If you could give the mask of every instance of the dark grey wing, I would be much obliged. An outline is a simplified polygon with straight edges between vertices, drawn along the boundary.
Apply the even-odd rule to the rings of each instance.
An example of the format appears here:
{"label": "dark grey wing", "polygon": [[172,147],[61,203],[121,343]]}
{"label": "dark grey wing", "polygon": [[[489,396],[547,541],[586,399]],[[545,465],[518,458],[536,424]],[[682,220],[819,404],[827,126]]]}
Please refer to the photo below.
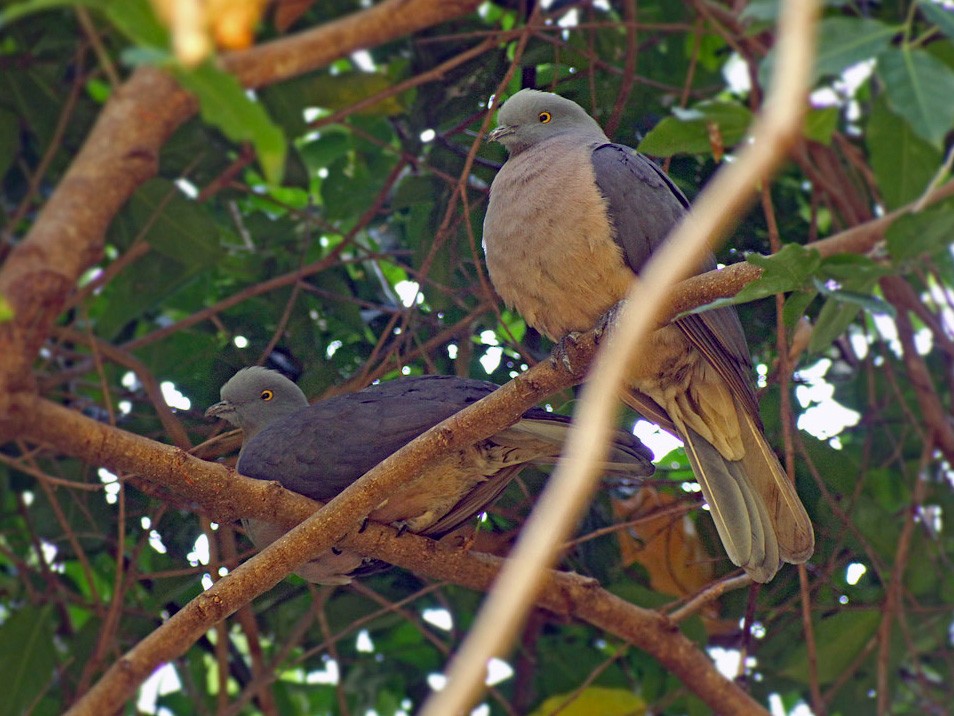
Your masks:
{"label": "dark grey wing", "polygon": [[395,380],[375,385],[358,392],[334,397],[314,404],[268,426],[243,446],[237,467],[240,473],[252,478],[278,481],[286,488],[317,500],[328,501],[373,467],[431,427],[493,391],[497,387],[489,383],[446,376],[422,376]]}
{"label": "dark grey wing", "polygon": [[[622,247],[628,266],[638,274],[651,254],[663,241],[689,207],[688,200],[669,178],[649,159],[628,147],[616,144],[603,144],[595,147],[592,154],[593,169],[598,188],[606,200],[616,242]],[[754,418],[759,421],[759,412],[753,384],[751,360],[741,323],[734,308],[726,307],[679,319],[675,323],[721,375]],[[638,400],[648,417],[658,418],[661,407]],[[711,270],[717,266],[711,254],[700,267],[700,272]]]}

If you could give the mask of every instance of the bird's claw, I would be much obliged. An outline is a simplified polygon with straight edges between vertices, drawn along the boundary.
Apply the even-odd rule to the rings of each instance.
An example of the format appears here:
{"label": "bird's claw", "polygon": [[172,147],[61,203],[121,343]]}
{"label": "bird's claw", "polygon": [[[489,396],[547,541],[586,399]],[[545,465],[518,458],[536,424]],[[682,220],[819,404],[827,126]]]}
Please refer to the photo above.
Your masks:
{"label": "bird's claw", "polygon": [[397,530],[396,538],[402,536],[410,528],[407,522],[402,520],[392,523],[392,527],[395,527]]}
{"label": "bird's claw", "polygon": [[599,344],[604,335],[609,333],[616,325],[625,303],[623,300],[614,305],[603,314],[594,328],[594,341]]}
{"label": "bird's claw", "polygon": [[554,347],[551,353],[551,360],[555,363],[561,364],[566,371],[572,374],[576,372],[569,354],[571,350],[576,348],[581,332],[572,331],[559,340]]}
{"label": "bird's claw", "polygon": [[365,516],[361,521],[359,526],[358,533],[359,535],[365,532],[368,526],[369,522],[369,517]]}

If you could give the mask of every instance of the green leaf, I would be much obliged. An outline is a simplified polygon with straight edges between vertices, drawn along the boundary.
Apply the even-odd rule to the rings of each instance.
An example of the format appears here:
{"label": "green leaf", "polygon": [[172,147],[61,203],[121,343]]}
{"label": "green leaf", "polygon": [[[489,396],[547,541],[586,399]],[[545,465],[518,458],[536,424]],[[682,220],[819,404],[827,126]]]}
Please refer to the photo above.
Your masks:
{"label": "green leaf", "polygon": [[783,306],[783,321],[788,328],[792,329],[805,313],[808,307],[817,296],[817,291],[797,291],[790,294]]}
{"label": "green leaf", "polygon": [[251,142],[255,148],[266,179],[273,184],[281,183],[287,147],[284,135],[268,116],[261,104],[251,99],[235,77],[208,62],[192,70],[176,69],[174,73],[179,82],[199,99],[202,118],[219,129],[232,140],[238,142]]}
{"label": "green leaf", "polygon": [[110,22],[123,34],[130,40],[140,46],[149,47],[168,48],[170,44],[168,29],[158,21],[149,0],[116,0],[104,2],[100,0],[94,4],[100,7]]}
{"label": "green leaf", "polygon": [[879,21],[865,18],[831,17],[825,19],[819,24],[818,51],[813,70],[814,81],[826,76],[834,76],[839,74],[845,69],[859,62],[873,58],[888,47],[893,36],[899,32],[898,26],[887,25]]}
{"label": "green leaf", "polygon": [[926,0],[921,0],[918,4],[918,9],[925,19],[938,27],[942,33],[949,38],[954,39],[954,13],[946,9],[939,4]]}
{"label": "green leaf", "polygon": [[[825,684],[835,681],[854,660],[875,634],[881,619],[881,614],[876,610],[860,610],[856,611],[844,611],[819,620],[815,625],[816,643],[817,673],[820,683]],[[802,641],[793,647],[791,656],[786,666],[781,670],[782,674],[803,683],[809,683],[808,656],[806,643]]]}
{"label": "green leaf", "polygon": [[15,716],[26,712],[27,707],[42,692],[48,689],[55,678],[56,650],[54,643],[53,607],[49,605],[41,608],[29,607],[15,610],[0,626],[0,644],[4,645],[0,650],[0,670],[7,684],[0,702],[0,716]]}
{"label": "green leaf", "polygon": [[691,109],[674,110],[674,116],[665,118],[652,130],[648,133],[639,145],[639,151],[655,156],[671,156],[678,153],[705,154],[712,152],[711,128],[717,128],[724,146],[730,147],[738,143],[745,135],[751,121],[751,112],[744,106],[734,103],[713,101],[700,103]]}
{"label": "green leaf", "polygon": [[780,293],[784,293],[804,288],[821,264],[821,257],[817,250],[809,249],[797,244],[786,244],[780,251],[773,255],[749,254],[746,258],[748,262],[760,267],[763,272],[759,278],[745,286],[733,297],[719,299],[681,314],[680,316],[703,312],[726,306],[747,303]]}
{"label": "green leaf", "polygon": [[326,127],[321,129],[318,136],[302,144],[299,151],[309,171],[316,173],[321,169],[327,169],[335,160],[349,152],[351,148],[350,134],[339,127]]}
{"label": "green leaf", "polygon": [[808,139],[828,146],[837,127],[841,109],[837,107],[825,107],[817,109],[811,109],[807,114],[803,128],[803,135]]}
{"label": "green leaf", "polygon": [[15,311],[6,298],[0,295],[0,323],[6,322],[12,320],[15,316]]}
{"label": "green leaf", "polygon": [[887,230],[886,239],[889,253],[895,262],[913,261],[923,256],[937,253],[950,248],[954,234],[954,205],[948,203],[914,214],[909,214],[898,218]]}
{"label": "green leaf", "polygon": [[125,208],[115,221],[111,236],[124,246],[129,246],[135,238],[144,239],[158,252],[190,268],[191,273],[214,264],[220,256],[219,235],[218,225],[205,207],[185,197],[173,183],[163,179],[154,179],[147,182],[136,191]]}
{"label": "green leaf", "polygon": [[[879,21],[865,18],[837,17],[829,17],[821,21],[818,30],[818,49],[812,73],[811,84],[815,84],[824,77],[837,76],[845,69],[860,62],[874,58],[889,47],[892,37],[900,31],[899,27],[885,24]],[[764,87],[769,83],[776,56],[774,48],[766,56],[759,69],[759,81]]]}
{"label": "green leaf", "polygon": [[817,250],[791,243],[783,246],[781,250],[770,257],[759,254],[749,254],[745,259],[750,263],[760,267],[763,271],[762,276],[742,289],[738,295],[748,301],[801,288],[820,265],[821,257]]}
{"label": "green leaf", "polygon": [[892,316],[896,315],[895,309],[888,303],[876,295],[841,288],[833,289],[826,287],[822,281],[814,279],[816,287],[820,293],[836,301],[855,306],[874,314]]}
{"label": "green leaf", "polygon": [[[861,310],[876,314],[895,316],[894,307],[870,292],[880,277],[893,273],[891,269],[880,264],[865,256],[853,255],[839,255],[826,258],[819,268],[818,275],[811,279],[816,290],[827,298],[816,320],[809,346],[809,352],[818,352],[828,347],[856,318]],[[838,287],[828,287],[823,278],[829,278],[838,282]]]}
{"label": "green leaf", "polygon": [[563,716],[587,716],[598,713],[602,716],[640,716],[647,712],[647,704],[638,695],[627,689],[591,686],[579,691],[573,691],[548,697],[537,709],[532,712],[531,716],[550,716],[557,713]]}
{"label": "green leaf", "polygon": [[218,226],[206,208],[188,199],[169,181],[155,178],[140,187],[114,221],[110,231],[110,241],[123,248],[130,246],[134,240],[145,240],[155,250],[118,275],[102,292],[97,303],[98,310],[92,312],[100,337],[111,339],[128,323],[167,300],[200,273],[216,263],[221,257]]}
{"label": "green leaf", "polygon": [[823,350],[833,343],[836,338],[841,335],[854,320],[861,310],[861,306],[856,303],[844,302],[833,296],[823,305],[814,325],[808,349],[812,353],[817,353]]}
{"label": "green leaf", "polygon": [[926,188],[943,161],[942,153],[912,131],[911,126],[888,108],[886,101],[882,95],[875,103],[868,121],[866,141],[870,160],[885,207],[890,210],[916,199]]}
{"label": "green leaf", "polygon": [[878,55],[877,72],[884,83],[887,100],[893,111],[906,120],[917,135],[926,140],[938,150],[943,149],[944,136],[954,124],[954,114],[951,110],[950,98],[954,96],[954,71],[946,64],[924,51],[891,48]]}
{"label": "green leaf", "polygon": [[[892,269],[864,255],[852,254],[838,254],[824,259],[821,263],[818,271],[818,275],[836,280],[845,288],[857,290],[868,291],[877,280],[887,275],[894,273]],[[828,294],[827,290],[821,292]]]}

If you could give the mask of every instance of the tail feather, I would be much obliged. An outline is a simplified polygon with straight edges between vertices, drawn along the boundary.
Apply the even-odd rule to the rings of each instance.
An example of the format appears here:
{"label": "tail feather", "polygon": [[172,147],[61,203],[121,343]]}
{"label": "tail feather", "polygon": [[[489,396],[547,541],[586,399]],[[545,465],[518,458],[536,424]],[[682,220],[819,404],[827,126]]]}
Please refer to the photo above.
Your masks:
{"label": "tail feather", "polygon": [[768,444],[760,428],[745,411],[739,410],[740,425],[745,454],[742,463],[752,490],[760,495],[765,505],[778,542],[781,559],[786,562],[796,564],[805,562],[812,554],[814,549],[814,535],[811,522],[795,489],[774,452]]}
{"label": "tail feather", "polygon": [[731,561],[746,570],[756,582],[768,582],[780,567],[779,549],[768,511],[760,494],[754,489],[747,477],[742,461],[727,461],[714,446],[690,428],[686,428],[684,437],[688,456],[710,510],[721,540]]}
{"label": "tail feather", "polygon": [[[525,447],[538,453],[531,461],[537,464],[555,464],[560,456],[568,432],[571,426],[570,419],[554,415],[545,420],[529,418],[525,418],[509,428],[496,434],[493,439],[498,444],[505,444],[517,447]],[[644,445],[629,431],[618,429],[613,432],[608,448],[608,453],[602,468],[605,473],[625,477],[650,477],[655,471],[652,451]]]}

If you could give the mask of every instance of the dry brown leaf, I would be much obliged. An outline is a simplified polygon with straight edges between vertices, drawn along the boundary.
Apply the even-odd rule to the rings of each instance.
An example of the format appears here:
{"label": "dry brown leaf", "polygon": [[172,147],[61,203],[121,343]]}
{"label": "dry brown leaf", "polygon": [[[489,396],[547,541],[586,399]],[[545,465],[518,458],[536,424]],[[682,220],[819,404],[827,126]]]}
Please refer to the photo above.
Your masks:
{"label": "dry brown leaf", "polygon": [[613,512],[618,521],[640,521],[628,529],[617,533],[624,566],[639,562],[649,574],[651,588],[659,592],[681,597],[692,595],[713,579],[713,567],[692,522],[686,514],[673,514],[666,508],[677,503],[677,498],[668,493],[660,493],[649,487],[643,487],[629,500],[613,500]]}

